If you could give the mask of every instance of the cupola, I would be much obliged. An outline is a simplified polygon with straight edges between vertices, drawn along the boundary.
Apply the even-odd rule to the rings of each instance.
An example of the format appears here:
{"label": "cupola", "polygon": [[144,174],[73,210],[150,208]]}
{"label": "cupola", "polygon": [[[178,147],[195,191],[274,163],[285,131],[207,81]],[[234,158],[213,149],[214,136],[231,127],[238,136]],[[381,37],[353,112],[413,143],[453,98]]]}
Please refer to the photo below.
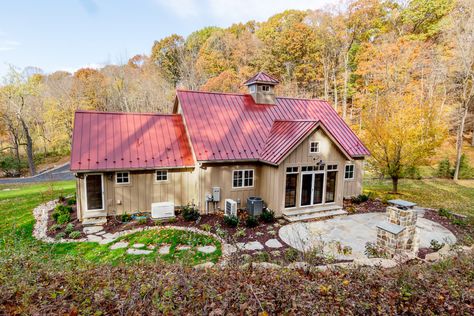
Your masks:
{"label": "cupola", "polygon": [[259,72],[243,84],[248,87],[250,95],[253,97],[255,103],[260,104],[275,104],[275,95],[274,90],[275,86],[280,82],[273,77],[263,72]]}

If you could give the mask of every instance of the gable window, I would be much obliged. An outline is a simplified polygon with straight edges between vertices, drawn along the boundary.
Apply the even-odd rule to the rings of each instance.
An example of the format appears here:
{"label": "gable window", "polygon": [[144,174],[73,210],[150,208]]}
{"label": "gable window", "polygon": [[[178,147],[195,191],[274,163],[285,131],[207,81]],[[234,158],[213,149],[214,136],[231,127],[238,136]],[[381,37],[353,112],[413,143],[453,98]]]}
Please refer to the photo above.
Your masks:
{"label": "gable window", "polygon": [[318,141],[311,141],[310,144],[310,153],[319,153],[320,151],[320,145]]}
{"label": "gable window", "polygon": [[344,179],[349,180],[354,179],[354,174],[355,166],[353,164],[349,164],[345,166],[345,170]]}
{"label": "gable window", "polygon": [[116,184],[129,184],[130,182],[130,176],[129,172],[116,172]]}
{"label": "gable window", "polygon": [[157,172],[156,170],[155,179],[158,183],[159,182],[167,181],[168,179],[168,172],[165,170],[158,170]]}
{"label": "gable window", "polygon": [[267,92],[271,91],[270,90],[270,86],[266,85],[263,85],[262,87],[262,91]]}
{"label": "gable window", "polygon": [[233,188],[238,188],[253,187],[254,179],[254,170],[250,169],[246,170],[234,170],[233,173]]}

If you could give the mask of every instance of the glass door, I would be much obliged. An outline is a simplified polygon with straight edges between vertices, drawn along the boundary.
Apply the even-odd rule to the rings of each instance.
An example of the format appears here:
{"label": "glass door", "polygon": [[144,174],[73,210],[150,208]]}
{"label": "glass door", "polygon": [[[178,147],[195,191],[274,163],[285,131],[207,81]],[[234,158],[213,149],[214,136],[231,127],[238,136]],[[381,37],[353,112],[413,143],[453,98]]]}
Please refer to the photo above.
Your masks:
{"label": "glass door", "polygon": [[311,205],[312,196],[312,192],[313,174],[311,173],[304,173],[303,175],[302,173],[301,198],[301,206],[306,206]]}
{"label": "glass door", "polygon": [[323,202],[323,197],[324,177],[324,173],[315,173],[314,176],[313,204],[322,204]]}
{"label": "glass door", "polygon": [[327,172],[326,189],[326,198],[325,203],[330,203],[335,202],[336,186],[337,171],[329,171]]}

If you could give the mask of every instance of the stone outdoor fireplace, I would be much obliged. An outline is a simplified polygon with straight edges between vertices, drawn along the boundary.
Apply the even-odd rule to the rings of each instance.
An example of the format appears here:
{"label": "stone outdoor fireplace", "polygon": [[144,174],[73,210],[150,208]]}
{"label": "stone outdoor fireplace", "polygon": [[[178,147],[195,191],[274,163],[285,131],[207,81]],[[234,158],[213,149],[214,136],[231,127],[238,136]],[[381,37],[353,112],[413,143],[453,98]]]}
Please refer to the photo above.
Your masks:
{"label": "stone outdoor fireplace", "polygon": [[418,249],[418,242],[416,239],[416,232],[417,212],[413,207],[417,204],[401,200],[392,200],[388,202],[393,205],[386,208],[386,221],[382,222],[377,225],[377,248],[382,252],[391,257],[397,255],[415,253]]}

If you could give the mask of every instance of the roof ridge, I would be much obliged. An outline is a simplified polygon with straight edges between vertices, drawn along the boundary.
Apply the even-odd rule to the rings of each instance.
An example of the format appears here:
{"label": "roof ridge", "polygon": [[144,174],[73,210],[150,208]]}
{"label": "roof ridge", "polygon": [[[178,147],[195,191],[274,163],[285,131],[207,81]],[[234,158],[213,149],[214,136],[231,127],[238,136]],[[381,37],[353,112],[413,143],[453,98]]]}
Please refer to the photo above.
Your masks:
{"label": "roof ridge", "polygon": [[178,89],[175,91],[180,92],[188,92],[199,93],[216,94],[227,95],[246,96],[251,96],[250,94],[246,93],[241,93],[223,92],[207,91],[203,91],[184,89]]}
{"label": "roof ridge", "polygon": [[274,122],[279,122],[277,121],[284,122],[320,122],[320,120],[318,119],[275,119]]}
{"label": "roof ridge", "polygon": [[110,111],[105,111],[85,110],[76,110],[75,113],[82,113],[99,114],[103,114],[124,115],[137,115],[158,116],[181,116],[181,114],[165,113],[142,112],[130,112]]}

